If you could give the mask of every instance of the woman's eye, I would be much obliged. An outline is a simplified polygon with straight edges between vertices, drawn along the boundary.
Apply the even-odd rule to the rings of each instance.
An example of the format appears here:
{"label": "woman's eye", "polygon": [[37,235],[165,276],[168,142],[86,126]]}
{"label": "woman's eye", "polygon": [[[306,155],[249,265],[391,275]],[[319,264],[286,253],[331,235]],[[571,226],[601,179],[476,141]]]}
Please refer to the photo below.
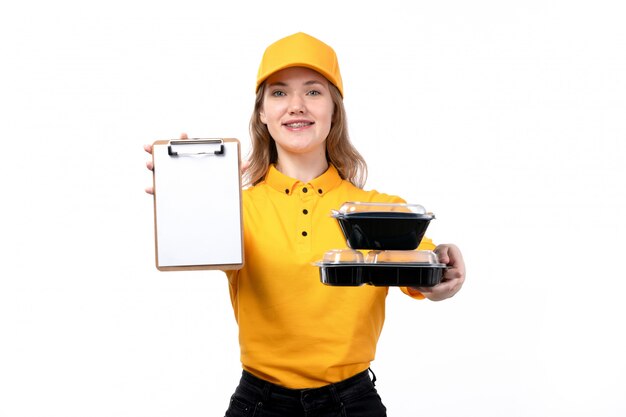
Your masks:
{"label": "woman's eye", "polygon": [[307,93],[309,95],[316,96],[322,94],[318,91],[316,90],[312,90]]}
{"label": "woman's eye", "polygon": [[272,92],[272,95],[276,97],[284,96],[285,94],[285,93],[279,90],[275,90],[277,91]]}

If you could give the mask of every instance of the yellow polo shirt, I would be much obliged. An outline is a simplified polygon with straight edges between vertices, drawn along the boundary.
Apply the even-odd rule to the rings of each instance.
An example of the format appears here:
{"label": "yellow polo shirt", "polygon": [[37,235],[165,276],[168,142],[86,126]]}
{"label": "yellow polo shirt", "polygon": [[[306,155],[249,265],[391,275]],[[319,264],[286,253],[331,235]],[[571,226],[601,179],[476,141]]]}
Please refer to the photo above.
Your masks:
{"label": "yellow polo shirt", "polygon": [[[322,175],[306,184],[284,175],[271,165],[264,180],[243,192],[245,263],[242,270],[227,272],[234,314],[238,323],[242,365],[245,370],[265,380],[290,388],[313,388],[340,381],[367,369],[375,356],[376,346],[385,319],[385,299],[389,288],[365,285],[360,287],[334,287],[320,283],[319,269],[311,263],[319,261],[327,250],[348,247],[336,220],[330,216],[332,209],[337,209],[346,201],[375,202],[403,202],[401,198],[372,191],[365,191],[340,178],[336,169],[332,166]],[[432,242],[425,237],[419,249],[434,249]],[[402,291],[417,298],[422,298],[421,294]]]}

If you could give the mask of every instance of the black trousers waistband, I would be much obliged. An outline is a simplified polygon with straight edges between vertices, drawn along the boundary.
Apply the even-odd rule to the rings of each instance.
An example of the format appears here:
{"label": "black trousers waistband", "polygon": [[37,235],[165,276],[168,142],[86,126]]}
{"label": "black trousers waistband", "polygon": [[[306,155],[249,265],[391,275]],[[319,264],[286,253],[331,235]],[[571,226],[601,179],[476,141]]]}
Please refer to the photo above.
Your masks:
{"label": "black trousers waistband", "polygon": [[381,417],[386,416],[386,410],[368,373],[369,369],[345,380],[317,388],[299,389],[291,389],[271,383],[255,376],[248,372],[243,371],[240,382],[231,398],[227,416],[256,415],[262,409],[262,415],[269,417],[300,417],[311,416],[326,417],[342,415],[364,415]]}
{"label": "black trousers waistband", "polygon": [[346,398],[355,395],[357,392],[373,388],[374,383],[369,376],[370,369],[368,369],[345,380],[317,388],[299,389],[291,389],[280,386],[261,379],[246,371],[243,371],[241,380],[243,384],[253,387],[263,401],[278,397],[282,400],[292,401],[305,404],[339,403]]}

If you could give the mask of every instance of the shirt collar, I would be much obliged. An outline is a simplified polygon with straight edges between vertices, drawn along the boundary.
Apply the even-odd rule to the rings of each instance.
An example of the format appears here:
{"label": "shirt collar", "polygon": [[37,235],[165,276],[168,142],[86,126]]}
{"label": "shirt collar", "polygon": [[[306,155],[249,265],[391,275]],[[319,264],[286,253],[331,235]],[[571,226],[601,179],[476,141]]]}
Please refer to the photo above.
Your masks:
{"label": "shirt collar", "polygon": [[276,169],[275,164],[271,164],[265,177],[265,182],[270,186],[280,192],[291,196],[296,186],[303,185],[311,187],[315,194],[322,196],[332,189],[338,186],[342,181],[342,180],[336,168],[331,164],[329,164],[329,168],[321,175],[305,184],[298,180],[290,177],[282,173]]}

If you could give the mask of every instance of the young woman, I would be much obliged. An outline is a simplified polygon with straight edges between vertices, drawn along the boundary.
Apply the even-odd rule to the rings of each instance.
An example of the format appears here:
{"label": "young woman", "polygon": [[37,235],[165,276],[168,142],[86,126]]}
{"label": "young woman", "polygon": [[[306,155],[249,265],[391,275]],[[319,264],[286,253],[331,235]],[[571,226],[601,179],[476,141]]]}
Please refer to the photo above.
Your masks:
{"label": "young woman", "polygon": [[[343,87],[336,56],[332,48],[317,39],[303,33],[298,33],[275,42],[266,49],[257,75],[257,94],[251,122],[252,149],[245,175],[249,186],[243,193],[245,264],[242,270],[227,272],[231,299],[238,325],[243,371],[240,383],[232,397],[226,416],[385,416],[386,412],[368,372],[384,322],[386,287],[331,287],[320,284],[318,269],[312,265],[329,249],[346,247],[345,239],[330,212],[348,201],[373,202],[404,202],[398,197],[362,189],[366,175],[366,163],[349,141],[343,99]],[[417,299],[444,300],[459,291],[465,279],[464,263],[460,252],[455,245],[435,245],[426,237],[418,249],[434,250],[448,267],[440,284],[431,288],[400,288],[407,295]]]}

